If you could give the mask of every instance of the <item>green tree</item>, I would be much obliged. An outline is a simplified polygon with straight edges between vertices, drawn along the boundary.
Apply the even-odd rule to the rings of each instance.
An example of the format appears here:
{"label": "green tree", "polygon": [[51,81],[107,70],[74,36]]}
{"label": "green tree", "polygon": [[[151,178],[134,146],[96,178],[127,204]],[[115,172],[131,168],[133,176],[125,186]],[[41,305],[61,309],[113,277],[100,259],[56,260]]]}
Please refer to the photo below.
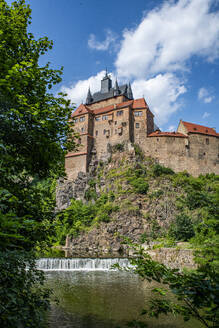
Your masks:
{"label": "green tree", "polygon": [[192,237],[194,236],[194,231],[193,224],[191,218],[186,215],[187,214],[182,213],[176,217],[176,219],[174,223],[170,228],[170,230],[169,235],[177,240],[183,241],[187,241]]}
{"label": "green tree", "polygon": [[[144,250],[134,246],[136,253],[136,257],[131,260],[131,264],[135,266],[134,271],[137,274],[142,278],[150,282],[154,281],[163,285],[157,287],[153,291],[157,296],[150,300],[150,305],[142,311],[142,315],[146,315],[157,318],[161,314],[171,314],[184,316],[183,317],[186,322],[192,317],[200,321],[203,327],[219,327],[219,283],[218,272],[215,271],[215,267],[210,265],[207,260],[195,271],[182,272],[178,269],[172,269],[162,264],[152,260],[150,256]],[[168,298],[169,291],[173,294],[174,298]],[[164,289],[165,285],[168,288]]]}
{"label": "green tree", "polygon": [[[39,58],[52,48],[52,42],[46,37],[35,40],[33,35],[28,32],[28,27],[31,22],[31,10],[24,0],[15,1],[9,6],[5,0],[0,0],[0,253],[1,263],[0,267],[1,285],[6,288],[4,292],[0,291],[0,327],[15,327],[14,322],[21,323],[21,327],[40,327],[41,323],[37,321],[42,309],[48,308],[48,292],[34,292],[35,281],[42,282],[42,277],[36,273],[31,253],[37,243],[45,239],[48,231],[42,223],[46,218],[49,222],[54,216],[53,211],[54,203],[48,188],[40,186],[41,179],[51,179],[63,173],[65,149],[71,149],[75,148],[74,133],[68,122],[72,108],[62,93],[55,97],[50,91],[53,86],[61,81],[62,70],[54,70],[50,68],[49,63],[44,66],[39,66]],[[30,268],[27,272],[21,268],[29,263]],[[8,268],[9,280],[5,272],[5,268]],[[19,302],[22,294],[25,302]],[[45,205],[44,195],[48,199]]]}

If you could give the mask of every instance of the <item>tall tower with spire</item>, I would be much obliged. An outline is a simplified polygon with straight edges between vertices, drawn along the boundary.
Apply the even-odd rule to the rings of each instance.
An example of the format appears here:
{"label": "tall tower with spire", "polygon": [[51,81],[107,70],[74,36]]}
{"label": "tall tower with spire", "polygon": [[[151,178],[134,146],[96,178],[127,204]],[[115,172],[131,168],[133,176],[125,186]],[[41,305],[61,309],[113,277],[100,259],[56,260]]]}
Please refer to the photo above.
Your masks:
{"label": "tall tower with spire", "polygon": [[111,81],[110,77],[107,72],[107,68],[105,74],[105,75],[103,79],[101,81],[101,93],[108,93],[112,87],[112,79]]}

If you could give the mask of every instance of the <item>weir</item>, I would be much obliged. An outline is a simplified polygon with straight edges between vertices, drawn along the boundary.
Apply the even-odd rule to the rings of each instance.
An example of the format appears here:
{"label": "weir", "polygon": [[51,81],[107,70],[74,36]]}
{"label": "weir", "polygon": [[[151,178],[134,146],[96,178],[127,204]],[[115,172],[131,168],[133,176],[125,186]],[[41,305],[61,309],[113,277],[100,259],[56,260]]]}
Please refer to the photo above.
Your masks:
{"label": "weir", "polygon": [[37,265],[37,269],[45,271],[102,271],[117,270],[111,267],[115,264],[117,264],[122,268],[126,268],[131,267],[130,263],[128,259],[120,258],[108,258],[104,259],[98,258],[41,258],[36,261]]}

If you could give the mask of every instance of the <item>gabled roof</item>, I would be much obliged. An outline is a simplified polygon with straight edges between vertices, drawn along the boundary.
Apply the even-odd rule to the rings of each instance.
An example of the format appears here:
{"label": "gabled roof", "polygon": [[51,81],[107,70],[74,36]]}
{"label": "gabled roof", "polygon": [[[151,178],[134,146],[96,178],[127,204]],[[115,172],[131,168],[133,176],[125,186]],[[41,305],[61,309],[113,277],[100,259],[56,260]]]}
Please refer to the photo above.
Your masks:
{"label": "gabled roof", "polygon": [[161,137],[165,136],[170,137],[178,137],[185,138],[189,137],[181,133],[177,132],[166,132],[156,131],[148,135],[148,137]]}
{"label": "gabled roof", "polygon": [[99,108],[93,110],[89,109],[88,105],[81,104],[75,111],[72,115],[72,117],[73,117],[89,113],[93,113],[93,114],[97,115],[109,112],[115,110],[124,108],[130,106],[133,110],[140,109],[146,109],[150,111],[148,106],[144,98],[140,98],[135,100],[130,100],[122,102],[123,103],[114,104]]}
{"label": "gabled roof", "polygon": [[200,125],[188,122],[182,121],[182,123],[185,127],[187,129],[188,133],[195,133],[207,135],[218,136],[219,138],[219,133],[216,132],[215,129]]}
{"label": "gabled roof", "polygon": [[149,108],[144,98],[138,98],[140,99],[135,99],[133,102],[133,109]]}
{"label": "gabled roof", "polygon": [[86,105],[82,104],[72,113],[71,117],[72,116],[73,117],[85,114],[92,112],[91,111]]}
{"label": "gabled roof", "polygon": [[149,107],[144,98],[141,98],[134,100],[132,108],[135,110],[136,109],[144,109],[146,108],[154,117],[154,114],[150,111]]}

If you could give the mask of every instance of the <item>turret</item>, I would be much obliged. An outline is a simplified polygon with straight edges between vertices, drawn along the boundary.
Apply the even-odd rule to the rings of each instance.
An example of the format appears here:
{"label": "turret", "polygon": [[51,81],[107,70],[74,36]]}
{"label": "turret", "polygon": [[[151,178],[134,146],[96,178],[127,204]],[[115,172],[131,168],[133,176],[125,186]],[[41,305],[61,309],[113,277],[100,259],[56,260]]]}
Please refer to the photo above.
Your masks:
{"label": "turret", "polygon": [[117,96],[121,93],[120,92],[119,88],[118,83],[116,78],[114,89],[114,96]]}
{"label": "turret", "polygon": [[128,87],[127,92],[127,96],[129,99],[133,99],[133,95],[130,83],[130,81]]}
{"label": "turret", "polygon": [[88,90],[86,101],[86,104],[90,104],[92,101],[92,96],[90,91],[90,87]]}

